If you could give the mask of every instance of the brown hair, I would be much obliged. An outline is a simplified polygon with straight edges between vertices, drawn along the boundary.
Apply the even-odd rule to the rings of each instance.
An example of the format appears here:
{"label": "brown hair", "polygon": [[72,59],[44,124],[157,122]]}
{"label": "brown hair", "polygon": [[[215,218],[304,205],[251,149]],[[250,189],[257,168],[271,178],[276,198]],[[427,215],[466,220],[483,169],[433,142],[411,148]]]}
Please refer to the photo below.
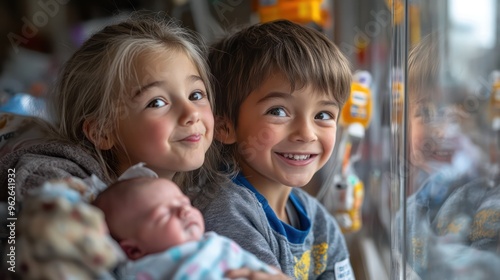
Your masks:
{"label": "brown hair", "polygon": [[[277,72],[284,75],[290,84],[292,91],[311,85],[314,89],[332,96],[342,108],[350,92],[352,75],[349,62],[332,41],[318,31],[287,20],[278,20],[269,22],[253,25],[223,39],[212,46],[209,53],[209,64],[214,80],[216,127],[218,122],[217,117],[231,121],[236,129],[238,118],[238,113],[241,105],[251,92],[260,87],[271,74]],[[229,168],[228,172],[234,174],[235,170],[230,170],[235,167],[236,145],[227,146],[214,139],[215,144],[223,154],[223,161],[221,165]]]}
{"label": "brown hair", "polygon": [[424,103],[429,102],[431,95],[435,94],[438,86],[440,77],[439,76],[443,58],[440,54],[439,49],[439,37],[438,33],[431,33],[423,38],[423,39],[410,50],[408,57],[408,84],[409,100],[413,103]]}
{"label": "brown hair", "polygon": [[252,91],[259,87],[272,72],[281,72],[288,80],[293,90],[310,84],[316,89],[331,95],[343,106],[350,92],[351,74],[349,62],[332,41],[316,30],[285,20],[279,20],[250,26],[214,44],[209,53],[209,65],[214,77],[214,87],[216,106],[215,115],[228,118],[236,126],[239,108],[242,103]]}

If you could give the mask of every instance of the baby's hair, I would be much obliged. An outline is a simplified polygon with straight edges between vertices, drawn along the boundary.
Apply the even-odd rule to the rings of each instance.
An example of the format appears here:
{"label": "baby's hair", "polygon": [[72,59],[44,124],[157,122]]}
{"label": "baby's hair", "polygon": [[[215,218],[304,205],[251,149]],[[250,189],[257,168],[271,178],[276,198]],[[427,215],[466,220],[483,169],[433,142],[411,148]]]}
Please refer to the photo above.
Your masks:
{"label": "baby's hair", "polygon": [[[136,12],[124,21],[106,27],[96,33],[81,46],[64,65],[56,85],[49,99],[49,107],[55,126],[57,138],[79,145],[92,154],[104,169],[107,178],[103,178],[106,182],[111,182],[117,179],[117,153],[121,150],[120,139],[116,139],[119,120],[127,113],[127,101],[131,92],[130,87],[131,82],[139,82],[138,70],[134,68],[134,63],[139,56],[149,53],[169,52],[174,56],[178,51],[186,54],[196,67],[207,89],[208,97],[213,108],[213,100],[211,86],[205,57],[206,51],[205,45],[195,33],[181,27],[175,22],[161,13]],[[100,150],[95,143],[104,137],[114,137],[116,145],[109,151]],[[83,127],[85,121],[92,122],[96,129],[94,143],[86,137]],[[182,186],[184,181],[191,177],[181,174],[177,177],[177,183]]]}
{"label": "baby's hair", "polygon": [[91,203],[101,208],[100,205],[105,206],[107,205],[107,200],[110,199],[122,201],[124,197],[128,195],[129,191],[136,189],[140,190],[140,187],[138,185],[151,183],[155,180],[159,180],[157,178],[142,177],[132,178],[123,180],[119,180],[111,184],[105,189],[97,195],[96,199]]}
{"label": "baby's hair", "polygon": [[128,207],[127,203],[130,203],[130,199],[136,197],[136,192],[148,184],[151,184],[157,178],[141,177],[117,181],[110,185],[98,195],[92,204],[101,210],[104,214],[107,223],[111,232],[110,233],[115,240],[120,241],[121,239],[114,230],[114,223],[116,222],[116,218],[120,216],[123,211],[124,207]]}
{"label": "baby's hair", "polygon": [[[280,20],[253,25],[248,27],[215,43],[211,48],[209,54],[209,65],[214,77],[214,89],[216,106],[214,110],[215,115],[231,121],[236,128],[239,110],[241,105],[251,92],[261,86],[265,80],[274,73],[283,74],[286,80],[290,83],[292,91],[310,85],[316,90],[324,92],[332,97],[338,102],[340,107],[345,103],[350,92],[351,82],[351,71],[349,62],[332,41],[318,31],[286,20]],[[220,145],[219,149],[225,154],[225,161],[235,156],[235,144],[228,148],[215,140],[216,145]],[[228,162],[224,164],[232,167],[235,163]]]}

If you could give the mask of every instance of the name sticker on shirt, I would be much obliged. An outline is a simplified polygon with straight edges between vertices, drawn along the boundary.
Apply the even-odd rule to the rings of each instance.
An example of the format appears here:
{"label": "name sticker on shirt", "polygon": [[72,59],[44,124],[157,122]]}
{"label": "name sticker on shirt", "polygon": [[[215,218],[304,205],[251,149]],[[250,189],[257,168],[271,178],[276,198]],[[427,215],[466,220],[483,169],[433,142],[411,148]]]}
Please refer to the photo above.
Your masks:
{"label": "name sticker on shirt", "polygon": [[338,280],[355,280],[354,275],[350,264],[349,259],[345,259],[345,260],[335,263],[335,278]]}

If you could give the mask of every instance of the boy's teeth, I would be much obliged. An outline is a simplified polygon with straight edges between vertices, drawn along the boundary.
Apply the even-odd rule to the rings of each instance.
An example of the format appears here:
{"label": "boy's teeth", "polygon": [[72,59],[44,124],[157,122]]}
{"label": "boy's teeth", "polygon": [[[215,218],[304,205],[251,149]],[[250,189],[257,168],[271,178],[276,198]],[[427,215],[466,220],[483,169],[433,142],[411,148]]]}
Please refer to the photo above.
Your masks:
{"label": "boy's teeth", "polygon": [[310,155],[303,155],[289,154],[287,153],[282,155],[286,158],[287,158],[295,160],[306,160],[310,158]]}
{"label": "boy's teeth", "polygon": [[450,156],[452,153],[448,151],[435,151],[434,154],[436,154],[438,156]]}

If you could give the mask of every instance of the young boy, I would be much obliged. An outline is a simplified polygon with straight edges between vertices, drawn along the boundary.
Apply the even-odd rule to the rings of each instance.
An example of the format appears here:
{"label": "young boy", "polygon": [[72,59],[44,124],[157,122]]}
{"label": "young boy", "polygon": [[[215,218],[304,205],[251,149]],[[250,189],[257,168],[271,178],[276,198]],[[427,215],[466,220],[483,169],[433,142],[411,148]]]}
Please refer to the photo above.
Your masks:
{"label": "young boy", "polygon": [[215,81],[216,144],[224,154],[219,164],[224,170],[237,175],[233,179],[232,185],[218,188],[213,186],[211,195],[195,195],[193,204],[204,212],[206,229],[229,237],[268,264],[278,267],[285,273],[298,279],[354,279],[345,240],[335,220],[317,201],[299,188],[308,183],[313,175],[326,163],[334,148],[339,113],[350,91],[351,73],[348,61],[331,41],[315,30],[285,20],[281,20],[248,27],[214,45],[209,55],[209,62]]}

